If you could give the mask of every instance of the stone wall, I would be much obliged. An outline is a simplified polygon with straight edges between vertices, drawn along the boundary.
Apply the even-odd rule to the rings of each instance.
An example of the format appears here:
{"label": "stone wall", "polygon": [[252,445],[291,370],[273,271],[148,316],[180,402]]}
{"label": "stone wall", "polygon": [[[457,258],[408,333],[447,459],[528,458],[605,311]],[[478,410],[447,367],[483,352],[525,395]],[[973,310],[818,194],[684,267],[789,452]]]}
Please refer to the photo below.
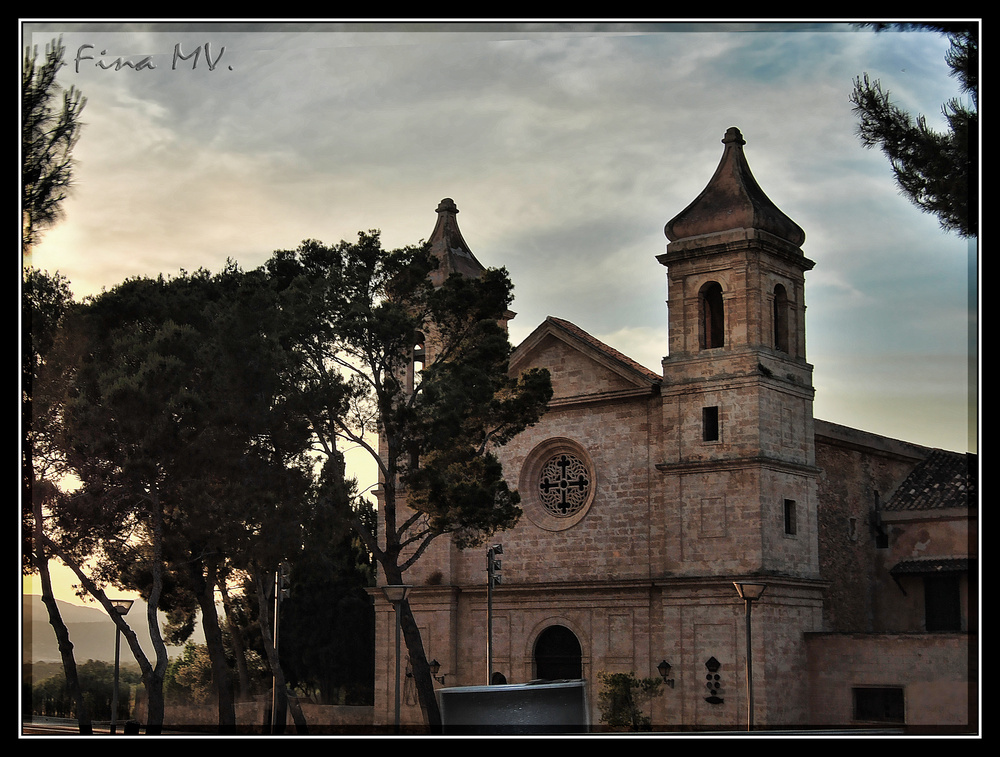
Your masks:
{"label": "stone wall", "polygon": [[869,727],[877,722],[855,719],[852,690],[863,687],[903,689],[905,723],[895,723],[911,729],[937,729],[971,732],[979,726],[974,719],[978,710],[976,691],[978,668],[972,644],[976,638],[963,634],[806,634],[810,683],[810,719],[812,727]]}
{"label": "stone wall", "polygon": [[898,592],[881,563],[876,542],[874,512],[878,502],[884,502],[915,466],[929,451],[925,448],[816,420],[816,463],[820,470],[818,481],[819,556],[823,578],[829,583],[825,597],[825,629],[855,632],[875,631],[874,608],[877,594],[889,591]]}
{"label": "stone wall", "polygon": [[[369,706],[351,706],[321,705],[299,702],[310,734],[367,734],[373,732],[373,708]],[[164,717],[164,731],[216,732],[218,727],[218,707],[215,703],[203,705],[189,705],[167,704]],[[258,701],[236,703],[237,732],[243,734],[263,733],[269,732],[270,714],[270,699],[262,696]],[[285,733],[296,733],[295,725],[289,712],[287,719]],[[141,723],[145,722],[145,711],[136,712],[136,719]]]}

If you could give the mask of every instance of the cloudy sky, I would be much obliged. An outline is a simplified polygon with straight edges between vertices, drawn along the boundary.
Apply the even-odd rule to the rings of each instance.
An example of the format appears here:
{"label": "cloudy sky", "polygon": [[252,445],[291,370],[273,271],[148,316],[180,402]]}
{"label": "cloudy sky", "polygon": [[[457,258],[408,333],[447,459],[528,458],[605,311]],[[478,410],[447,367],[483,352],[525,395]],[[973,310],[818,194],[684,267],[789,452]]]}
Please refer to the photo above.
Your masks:
{"label": "cloudy sky", "polygon": [[665,251],[664,225],[700,193],[718,164],[727,127],[740,127],[753,173],[768,196],[806,231],[805,254],[817,264],[806,276],[808,359],[815,367],[816,417],[922,444],[961,451],[976,448],[969,412],[970,346],[974,341],[976,255],[970,246],[897,194],[885,156],[860,146],[849,99],[854,78],[865,72],[888,88],[899,105],[939,125],[941,104],[959,92],[944,62],[947,39],[931,33],[871,33],[843,24],[663,23],[379,24],[25,24],[23,42],[41,47],[61,32],[68,56],[60,82],[78,87],[87,98],[75,189],[62,223],[48,233],[32,255],[33,266],[66,275],[78,299],[131,277],[220,268],[229,257],[248,269],[309,237],[332,243],[378,227],[388,247],[414,243],[430,235],[440,199],[454,197],[464,237],[485,266],[506,266],[516,286],[512,340],[517,344],[549,314],[568,319],[655,371],[667,349],[666,276],[654,257]]}

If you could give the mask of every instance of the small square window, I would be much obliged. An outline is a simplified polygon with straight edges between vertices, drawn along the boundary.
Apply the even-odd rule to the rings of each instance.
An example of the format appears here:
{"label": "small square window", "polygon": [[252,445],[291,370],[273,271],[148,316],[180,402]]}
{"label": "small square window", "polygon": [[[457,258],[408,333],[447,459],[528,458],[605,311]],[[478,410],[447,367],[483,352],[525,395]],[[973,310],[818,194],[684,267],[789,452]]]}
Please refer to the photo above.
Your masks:
{"label": "small square window", "polygon": [[702,416],[703,424],[703,441],[709,442],[712,441],[718,441],[720,437],[719,412],[718,406],[704,407]]}
{"label": "small square window", "polygon": [[903,688],[855,688],[853,690],[854,721],[905,723],[905,712]]}

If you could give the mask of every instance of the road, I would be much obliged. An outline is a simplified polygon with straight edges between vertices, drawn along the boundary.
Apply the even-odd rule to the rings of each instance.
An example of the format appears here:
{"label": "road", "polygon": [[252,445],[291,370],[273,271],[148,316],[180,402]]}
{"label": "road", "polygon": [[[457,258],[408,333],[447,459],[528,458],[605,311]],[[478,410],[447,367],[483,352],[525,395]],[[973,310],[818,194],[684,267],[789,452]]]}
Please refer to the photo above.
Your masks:
{"label": "road", "polygon": [[[28,720],[22,721],[21,736],[46,735],[80,735],[78,721],[70,718],[60,718],[35,716]],[[110,723],[106,721],[98,721],[93,723],[93,735],[110,735]],[[124,735],[125,723],[119,722],[116,726],[116,735]]]}

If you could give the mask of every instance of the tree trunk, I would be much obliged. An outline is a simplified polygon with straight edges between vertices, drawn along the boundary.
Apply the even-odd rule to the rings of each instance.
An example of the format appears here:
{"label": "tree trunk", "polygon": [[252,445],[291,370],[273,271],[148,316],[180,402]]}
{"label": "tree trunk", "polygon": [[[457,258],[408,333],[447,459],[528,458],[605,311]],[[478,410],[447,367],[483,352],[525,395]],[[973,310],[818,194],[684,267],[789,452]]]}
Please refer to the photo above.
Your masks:
{"label": "tree trunk", "polygon": [[121,632],[140,667],[147,698],[147,715],[146,734],[161,734],[165,709],[164,704],[163,685],[168,659],[165,646],[160,634],[156,608],[162,588],[162,571],[153,563],[153,589],[147,601],[147,622],[156,657],[155,665],[151,664],[142,649],[134,632],[120,614],[115,609],[106,595],[70,556],[48,537],[43,537],[44,545],[56,555],[72,570],[86,590],[101,604]]}
{"label": "tree trunk", "polygon": [[165,714],[165,703],[163,689],[164,674],[157,675],[157,668],[150,668],[148,672],[144,672],[143,679],[147,700],[147,720],[144,732],[148,735],[160,735],[163,730],[163,722]]}
{"label": "tree trunk", "polygon": [[[78,722],[79,733],[89,735],[93,733],[92,723],[83,696],[73,652],[73,645],[70,639],[68,629],[62,620],[52,591],[51,582],[46,561],[37,566],[42,586],[42,599],[48,612],[49,621],[55,632],[62,661],[67,687],[75,703]],[[43,549],[39,542],[39,550]]]}
{"label": "tree trunk", "polygon": [[42,593],[42,600],[46,608],[50,624],[54,629],[63,666],[67,688],[76,705],[78,725],[81,734],[89,735],[93,733],[92,723],[83,696],[68,629],[62,619],[53,593],[44,536],[43,521],[43,496],[36,489],[33,468],[30,459],[25,472],[25,480],[30,482],[26,494],[31,498],[33,522],[34,566],[39,575]]}
{"label": "tree trunk", "polygon": [[[154,650],[156,663],[150,666],[133,632],[129,628],[126,636],[135,658],[143,669],[143,678],[147,695],[147,715],[146,734],[159,735],[162,731],[165,709],[163,686],[168,660],[166,648],[161,635],[157,612],[158,606],[163,590],[163,540],[164,528],[163,507],[158,495],[153,493],[151,510],[153,558],[150,565],[152,576],[151,592],[147,600],[147,624]],[[122,625],[127,629],[124,618],[118,618]]]}
{"label": "tree trunk", "polygon": [[440,734],[442,730],[442,722],[433,684],[432,676],[418,628],[407,600],[403,600],[400,604],[401,615],[400,619],[402,635],[406,646],[411,670],[420,706],[426,722],[432,734]]}
{"label": "tree trunk", "polygon": [[246,646],[244,638],[243,626],[230,597],[224,579],[219,581],[219,588],[222,595],[227,624],[233,644],[233,650],[236,662],[240,694],[239,701],[250,701],[252,697],[246,654]]}
{"label": "tree trunk", "polygon": [[214,591],[216,583],[216,565],[209,563],[207,567],[208,575],[198,577],[202,584],[198,599],[202,611],[203,627],[207,647],[212,664],[213,680],[217,695],[219,732],[225,734],[236,733],[236,721],[232,682],[215,602]]}

